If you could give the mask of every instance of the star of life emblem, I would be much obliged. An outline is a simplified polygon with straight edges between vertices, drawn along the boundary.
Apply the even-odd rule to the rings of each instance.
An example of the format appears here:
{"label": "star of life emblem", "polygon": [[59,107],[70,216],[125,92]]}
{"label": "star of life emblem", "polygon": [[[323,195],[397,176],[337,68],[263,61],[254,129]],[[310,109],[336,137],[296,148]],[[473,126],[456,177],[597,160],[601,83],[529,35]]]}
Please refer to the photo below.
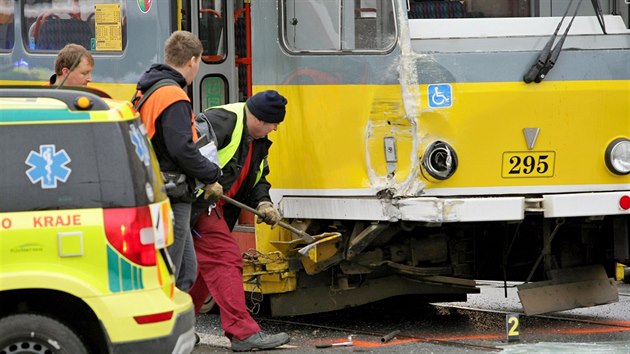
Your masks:
{"label": "star of life emblem", "polygon": [[131,125],[130,132],[130,138],[132,143],[135,147],[135,153],[144,164],[146,166],[150,166],[150,155],[147,144],[146,140],[141,132],[135,125]]}
{"label": "star of life emblem", "polygon": [[39,152],[31,151],[25,161],[26,165],[30,166],[26,173],[32,184],[41,183],[41,189],[46,189],[57,188],[57,181],[65,183],[71,173],[71,169],[66,166],[71,160],[65,150],[56,151],[56,145],[40,145]]}

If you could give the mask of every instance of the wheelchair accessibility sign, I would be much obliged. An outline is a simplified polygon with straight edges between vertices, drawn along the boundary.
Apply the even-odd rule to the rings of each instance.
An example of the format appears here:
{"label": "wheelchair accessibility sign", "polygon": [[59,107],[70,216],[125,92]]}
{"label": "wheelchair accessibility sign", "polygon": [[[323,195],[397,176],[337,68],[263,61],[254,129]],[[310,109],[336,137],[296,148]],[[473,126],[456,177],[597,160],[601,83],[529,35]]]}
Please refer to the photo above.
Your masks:
{"label": "wheelchair accessibility sign", "polygon": [[452,88],[450,84],[428,84],[428,90],[427,98],[428,96],[429,107],[434,108],[448,108],[452,106]]}

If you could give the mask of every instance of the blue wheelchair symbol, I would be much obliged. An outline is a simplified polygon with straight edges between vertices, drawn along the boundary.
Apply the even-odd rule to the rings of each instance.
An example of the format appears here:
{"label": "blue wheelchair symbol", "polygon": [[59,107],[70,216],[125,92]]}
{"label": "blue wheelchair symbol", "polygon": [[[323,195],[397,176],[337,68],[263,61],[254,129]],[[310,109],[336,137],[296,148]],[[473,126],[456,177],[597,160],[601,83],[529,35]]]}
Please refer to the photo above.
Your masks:
{"label": "blue wheelchair symbol", "polygon": [[450,84],[429,84],[428,87],[428,93],[427,95],[429,103],[429,107],[434,108],[447,108],[452,106],[452,89]]}

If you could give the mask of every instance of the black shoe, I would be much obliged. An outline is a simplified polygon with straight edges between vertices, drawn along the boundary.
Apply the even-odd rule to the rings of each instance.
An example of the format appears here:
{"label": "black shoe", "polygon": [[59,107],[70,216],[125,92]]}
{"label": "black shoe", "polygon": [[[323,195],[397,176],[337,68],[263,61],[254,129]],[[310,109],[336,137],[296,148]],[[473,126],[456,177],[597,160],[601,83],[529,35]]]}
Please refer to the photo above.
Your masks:
{"label": "black shoe", "polygon": [[195,347],[199,345],[200,343],[200,335],[199,337],[198,333],[195,332],[195,343],[194,345]]}
{"label": "black shoe", "polygon": [[249,351],[256,349],[270,349],[275,348],[284,344],[288,343],[290,339],[288,334],[283,332],[278,334],[268,335],[262,332],[259,332],[243,340],[239,340],[234,337],[231,341],[231,349],[236,352]]}

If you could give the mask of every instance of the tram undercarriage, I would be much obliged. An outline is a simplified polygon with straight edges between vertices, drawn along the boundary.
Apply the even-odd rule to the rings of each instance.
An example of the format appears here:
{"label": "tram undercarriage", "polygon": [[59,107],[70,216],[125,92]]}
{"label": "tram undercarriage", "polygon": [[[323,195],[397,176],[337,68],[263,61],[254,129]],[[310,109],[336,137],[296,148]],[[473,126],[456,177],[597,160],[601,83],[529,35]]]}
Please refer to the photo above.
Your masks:
{"label": "tram undercarriage", "polygon": [[526,314],[543,313],[618,301],[614,262],[628,259],[628,218],[623,216],[600,218],[563,218],[547,219],[534,214],[519,222],[439,223],[340,221],[330,223],[301,221],[292,223],[316,237],[316,242],[309,245],[300,240],[271,242],[280,251],[265,255],[247,256],[244,274],[246,291],[262,293],[269,297],[273,316],[289,316],[330,311],[359,305],[399,295],[418,295],[422,301],[465,301],[467,294],[480,293],[473,279],[519,281],[519,296]]}

